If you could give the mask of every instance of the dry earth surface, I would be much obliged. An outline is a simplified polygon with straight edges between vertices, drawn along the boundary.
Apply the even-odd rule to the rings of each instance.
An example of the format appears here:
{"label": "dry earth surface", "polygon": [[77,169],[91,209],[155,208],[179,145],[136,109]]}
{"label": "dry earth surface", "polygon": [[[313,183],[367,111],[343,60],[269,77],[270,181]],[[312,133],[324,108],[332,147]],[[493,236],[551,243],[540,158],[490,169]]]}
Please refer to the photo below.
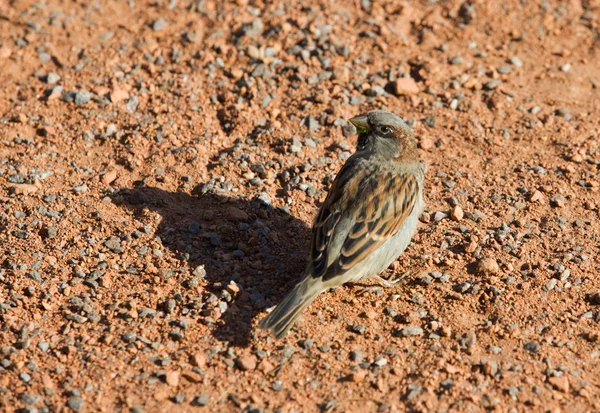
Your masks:
{"label": "dry earth surface", "polygon": [[[2,0],[0,8],[0,408],[4,412],[192,412],[196,411],[245,412],[464,412],[585,412],[600,411],[599,145],[600,115],[600,0],[563,1],[361,1],[61,0]],[[258,322],[285,294],[304,268],[311,221],[337,171],[353,150],[356,138],[347,118],[374,108],[386,108],[404,117],[413,127],[429,169],[426,181],[426,208],[413,243],[388,272],[393,275],[408,274],[397,286],[360,293],[364,285],[344,286],[317,298],[287,337],[277,342],[255,328]]]}

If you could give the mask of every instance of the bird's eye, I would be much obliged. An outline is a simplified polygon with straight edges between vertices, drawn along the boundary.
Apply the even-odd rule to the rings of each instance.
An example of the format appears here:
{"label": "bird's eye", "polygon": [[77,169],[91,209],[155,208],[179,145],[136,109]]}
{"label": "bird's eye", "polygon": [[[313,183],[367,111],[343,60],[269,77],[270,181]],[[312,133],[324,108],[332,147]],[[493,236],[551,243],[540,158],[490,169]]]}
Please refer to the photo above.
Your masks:
{"label": "bird's eye", "polygon": [[392,133],[392,129],[388,126],[387,126],[384,125],[379,127],[379,132],[383,135],[387,135]]}

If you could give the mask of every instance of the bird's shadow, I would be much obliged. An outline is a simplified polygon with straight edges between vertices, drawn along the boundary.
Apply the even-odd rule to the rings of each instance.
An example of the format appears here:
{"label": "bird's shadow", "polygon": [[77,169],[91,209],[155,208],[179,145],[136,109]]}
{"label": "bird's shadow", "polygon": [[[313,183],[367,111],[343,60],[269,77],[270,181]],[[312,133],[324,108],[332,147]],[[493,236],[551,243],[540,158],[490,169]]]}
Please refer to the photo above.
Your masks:
{"label": "bird's shadow", "polygon": [[[238,198],[216,193],[202,193],[206,186],[199,185],[191,194],[184,192],[172,192],[142,184],[136,187],[119,189],[111,197],[114,203],[129,209],[137,216],[142,216],[149,211],[157,211],[162,218],[153,235],[160,237],[162,244],[188,265],[189,271],[181,281],[183,286],[202,295],[200,308],[192,305],[186,316],[211,327],[212,334],[217,338],[237,347],[247,347],[255,334],[252,324],[253,318],[267,306],[278,302],[302,273],[305,265],[310,229],[302,220],[295,218],[280,208],[273,208],[267,200]],[[226,287],[233,281],[240,289]],[[204,266],[205,275],[203,269],[196,270],[200,266]]]}

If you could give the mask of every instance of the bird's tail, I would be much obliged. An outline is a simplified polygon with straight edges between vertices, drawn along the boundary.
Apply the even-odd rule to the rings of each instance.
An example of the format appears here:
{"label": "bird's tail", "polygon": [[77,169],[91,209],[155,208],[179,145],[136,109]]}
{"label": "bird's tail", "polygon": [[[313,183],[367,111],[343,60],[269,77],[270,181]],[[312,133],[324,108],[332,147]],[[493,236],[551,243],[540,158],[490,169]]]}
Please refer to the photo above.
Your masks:
{"label": "bird's tail", "polygon": [[260,328],[266,330],[270,330],[274,336],[278,339],[284,336],[295,323],[305,308],[312,303],[323,290],[321,287],[321,283],[309,276],[300,281],[293,289],[273,311],[260,322]]}

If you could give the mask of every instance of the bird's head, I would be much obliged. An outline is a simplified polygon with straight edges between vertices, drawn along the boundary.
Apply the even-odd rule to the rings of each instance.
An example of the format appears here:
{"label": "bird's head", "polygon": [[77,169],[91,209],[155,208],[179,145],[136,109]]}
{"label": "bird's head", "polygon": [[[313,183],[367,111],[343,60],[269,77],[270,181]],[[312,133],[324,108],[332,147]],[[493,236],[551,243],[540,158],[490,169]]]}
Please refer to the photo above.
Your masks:
{"label": "bird's head", "polygon": [[379,110],[375,110],[348,120],[357,128],[358,135],[357,151],[368,151],[374,155],[393,160],[405,160],[414,158],[418,159],[417,145],[411,128],[398,116],[390,112]]}

